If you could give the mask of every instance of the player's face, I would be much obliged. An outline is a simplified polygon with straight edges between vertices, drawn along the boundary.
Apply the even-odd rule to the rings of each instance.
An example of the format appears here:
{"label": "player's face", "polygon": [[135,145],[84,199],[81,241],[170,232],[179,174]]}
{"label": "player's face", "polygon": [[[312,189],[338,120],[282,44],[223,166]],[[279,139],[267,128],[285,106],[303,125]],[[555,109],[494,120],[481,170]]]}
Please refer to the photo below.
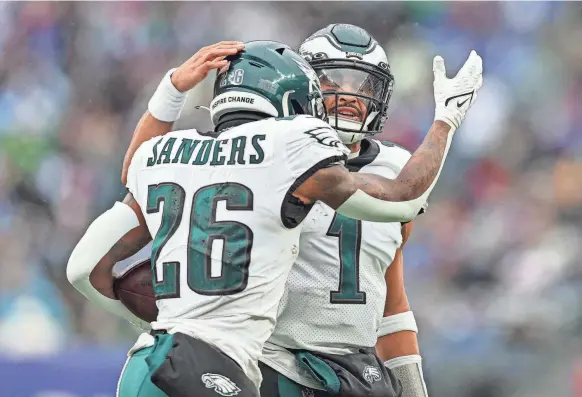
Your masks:
{"label": "player's face", "polygon": [[[324,104],[330,118],[337,116],[341,118],[359,122],[363,122],[366,117],[371,100],[364,98],[366,97],[375,99],[379,97],[378,86],[381,91],[381,84],[377,84],[375,77],[370,75],[363,71],[350,69],[323,69],[318,71],[322,90],[324,97]],[[338,95],[332,95],[336,92],[342,92]],[[351,94],[363,95],[362,96],[350,95]]]}

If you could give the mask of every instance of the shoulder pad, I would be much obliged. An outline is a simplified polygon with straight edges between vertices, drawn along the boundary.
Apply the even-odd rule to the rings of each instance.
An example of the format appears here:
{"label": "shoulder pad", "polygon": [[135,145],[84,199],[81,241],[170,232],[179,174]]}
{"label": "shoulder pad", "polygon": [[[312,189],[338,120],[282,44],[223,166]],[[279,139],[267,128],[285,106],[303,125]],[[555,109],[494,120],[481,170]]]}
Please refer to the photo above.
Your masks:
{"label": "shoulder pad", "polygon": [[275,118],[274,121],[293,121],[294,125],[298,128],[306,127],[307,128],[312,128],[316,127],[323,128],[327,128],[331,129],[330,125],[324,121],[320,119],[310,115],[293,115],[291,116]]}
{"label": "shoulder pad", "polygon": [[387,147],[396,147],[406,151],[410,154],[411,154],[411,152],[403,146],[400,145],[389,141],[383,140],[376,141]]}
{"label": "shoulder pad", "polygon": [[381,166],[386,166],[392,168],[395,172],[399,173],[411,157],[411,152],[405,148],[397,144],[387,141],[374,141],[380,143],[379,147],[380,147],[379,153],[374,161],[374,165]]}
{"label": "shoulder pad", "polygon": [[340,149],[347,156],[350,152],[341,141],[336,131],[328,124],[322,120],[312,116],[304,115],[300,115],[287,119],[294,123],[288,123],[285,129],[290,140],[300,141],[301,140],[308,140],[312,139],[321,145]]}
{"label": "shoulder pad", "polygon": [[410,152],[398,145],[387,141],[382,141],[371,139],[364,139],[369,145],[367,149],[357,157],[349,160],[348,167],[352,172],[356,172],[367,166],[385,168],[391,170],[388,173],[380,172],[380,174],[389,178],[391,174],[398,175],[411,156]]}

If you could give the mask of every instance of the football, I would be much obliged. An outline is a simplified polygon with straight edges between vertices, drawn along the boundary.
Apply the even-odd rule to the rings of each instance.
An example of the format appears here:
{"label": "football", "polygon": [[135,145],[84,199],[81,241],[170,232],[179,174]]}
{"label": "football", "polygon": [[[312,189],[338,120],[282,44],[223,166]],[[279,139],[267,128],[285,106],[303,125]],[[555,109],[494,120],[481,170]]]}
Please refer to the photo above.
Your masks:
{"label": "football", "polygon": [[153,289],[150,261],[149,258],[136,263],[129,267],[122,273],[115,277],[113,286],[114,292],[119,300],[135,315],[145,321],[151,322],[156,320],[158,312],[156,301]]}

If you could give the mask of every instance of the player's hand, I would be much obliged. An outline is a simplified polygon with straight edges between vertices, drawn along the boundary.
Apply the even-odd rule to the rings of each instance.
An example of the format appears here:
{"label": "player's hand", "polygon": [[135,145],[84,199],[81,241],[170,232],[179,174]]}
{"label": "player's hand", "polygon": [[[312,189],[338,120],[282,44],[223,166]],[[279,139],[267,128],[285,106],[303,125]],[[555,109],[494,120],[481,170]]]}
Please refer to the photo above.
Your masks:
{"label": "player's hand", "polygon": [[483,70],[481,57],[473,50],[470,54],[467,60],[455,77],[451,79],[447,78],[444,60],[441,56],[436,56],[433,61],[434,83],[434,93],[436,105],[435,116],[435,120],[440,120],[445,122],[453,128],[458,128],[465,117],[468,110],[475,101],[477,96],[477,92],[483,84],[482,74]]}
{"label": "player's hand", "polygon": [[212,69],[219,69],[227,65],[228,61],[224,57],[235,54],[244,49],[244,43],[236,41],[223,41],[200,49],[197,53],[175,70],[171,77],[171,82],[178,91],[182,92],[186,92],[193,88],[205,78]]}

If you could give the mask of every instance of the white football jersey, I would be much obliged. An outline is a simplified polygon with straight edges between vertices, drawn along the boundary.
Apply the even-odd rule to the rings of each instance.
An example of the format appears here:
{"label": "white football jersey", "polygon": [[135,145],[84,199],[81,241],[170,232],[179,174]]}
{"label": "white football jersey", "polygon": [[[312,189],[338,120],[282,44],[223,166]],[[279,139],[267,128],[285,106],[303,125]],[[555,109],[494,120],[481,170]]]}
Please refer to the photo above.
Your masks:
{"label": "white football jersey", "polygon": [[294,118],[261,120],[222,131],[218,136],[190,130],[172,132],[144,143],[135,154],[129,170],[127,187],[141,207],[151,235],[155,236],[152,246],[153,279],[159,313],[153,328],[185,333],[214,345],[237,362],[258,386],[261,379],[257,364],[263,345],[273,330],[278,307],[289,271],[298,254],[300,224],[308,211],[290,196],[294,188],[316,169],[344,161],[349,151],[339,140],[335,131],[321,120],[308,116],[299,116]]}
{"label": "white football jersey", "polygon": [[[358,221],[335,213],[333,209],[322,203],[317,203],[304,221],[300,239],[300,249],[298,257],[288,277],[274,332],[265,346],[262,361],[297,382],[310,387],[318,388],[296,365],[294,356],[285,349],[299,349],[334,354],[345,354],[353,352],[358,348],[375,346],[377,339],[377,330],[383,315],[386,293],[385,273],[402,242],[401,224]],[[374,173],[394,180],[411,156],[408,151],[394,144],[372,140],[364,140],[361,155],[348,161],[348,168],[353,172]]]}

